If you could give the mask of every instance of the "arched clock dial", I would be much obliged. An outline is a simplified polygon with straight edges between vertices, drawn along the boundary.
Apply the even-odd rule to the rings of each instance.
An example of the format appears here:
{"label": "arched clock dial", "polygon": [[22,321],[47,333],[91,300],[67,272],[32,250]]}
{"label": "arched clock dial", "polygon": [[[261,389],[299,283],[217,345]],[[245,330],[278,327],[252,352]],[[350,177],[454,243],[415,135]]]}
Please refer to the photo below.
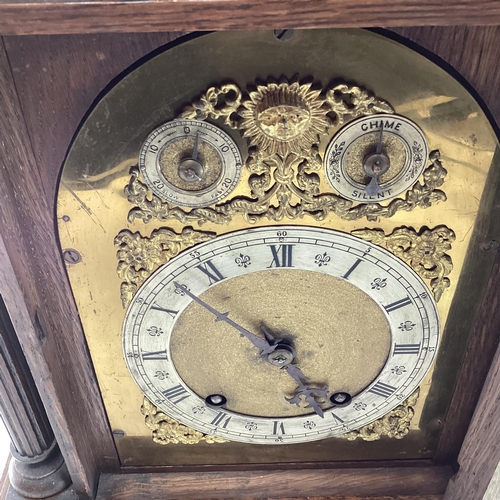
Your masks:
{"label": "arched clock dial", "polygon": [[357,119],[349,123],[334,136],[327,148],[324,159],[325,174],[330,185],[344,197],[350,200],[365,203],[381,202],[392,199],[409,189],[418,179],[423,172],[428,158],[428,145],[423,131],[408,118],[393,114],[378,114]]}
{"label": "arched clock dial", "polygon": [[[176,257],[156,271],[137,292],[127,311],[123,327],[123,348],[126,361],[133,378],[147,397],[166,414],[194,429],[235,441],[264,444],[300,443],[340,435],[376,420],[394,408],[413,393],[431,366],[438,345],[439,322],[435,304],[423,282],[410,267],[387,251],[350,235],[331,230],[294,226],[282,226],[239,230],[198,245]],[[275,345],[290,347],[292,353],[282,367],[269,361],[277,359]],[[345,392],[353,400],[346,406],[332,395]]]}
{"label": "arched clock dial", "polygon": [[229,195],[237,185],[241,175],[242,159],[237,145],[229,135],[217,126],[203,121],[178,119],[164,124],[157,128],[148,136],[141,149],[139,157],[139,167],[147,185],[159,198],[181,206],[194,207],[201,207],[214,204]]}

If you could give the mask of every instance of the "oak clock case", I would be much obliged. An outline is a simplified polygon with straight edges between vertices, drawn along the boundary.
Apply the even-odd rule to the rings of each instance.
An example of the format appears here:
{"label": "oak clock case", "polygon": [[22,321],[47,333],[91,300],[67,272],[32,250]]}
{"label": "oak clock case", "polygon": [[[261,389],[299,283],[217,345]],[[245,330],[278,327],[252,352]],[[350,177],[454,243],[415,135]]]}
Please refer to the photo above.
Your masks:
{"label": "oak clock case", "polygon": [[[458,284],[482,209],[477,202],[492,185],[486,181],[498,142],[478,104],[451,76],[418,54],[379,35],[361,30],[296,31],[285,43],[269,32],[216,33],[189,40],[143,63],[105,94],[82,126],[68,154],[57,199],[61,247],[75,249],[82,259],[67,266],[100,387],[123,465],[187,466],[413,458],[432,458],[440,432],[438,422],[446,419],[460,352],[468,332],[448,314],[465,297]],[[203,278],[209,277],[195,266],[204,264],[216,283],[199,279],[162,286],[156,307],[178,311],[159,299],[180,299],[178,321],[144,324],[141,340],[169,345],[168,370],[160,359],[146,361],[154,389],[138,388],[127,369],[146,352],[160,352],[159,348],[139,352],[133,342],[122,355],[122,326],[147,302],[146,290],[182,262]],[[214,315],[193,300],[196,296],[262,339],[261,326],[275,338],[288,340],[295,353],[293,361],[316,388],[353,393],[352,404],[340,409],[318,397],[325,419],[312,409],[287,403],[299,386],[288,373],[264,360],[255,346],[229,325],[213,322]],[[368,256],[378,254],[381,262],[398,262],[395,268],[414,289],[408,311],[424,309],[431,319],[432,336],[410,337],[425,324],[404,315],[406,306],[390,308],[407,296],[390,293],[394,278],[386,268],[372,274]],[[359,318],[354,335],[328,335],[320,348],[308,347],[317,335],[302,336],[301,316],[286,309],[300,306],[318,322],[316,331],[327,331],[328,315],[318,313],[318,296],[333,317]],[[283,386],[273,394],[260,391],[258,384],[231,384],[226,406],[216,410],[204,404],[183,406],[226,384],[236,366],[251,381],[264,369]],[[224,280],[195,252],[215,250],[222,241],[246,241],[261,234],[275,239],[256,246],[253,255],[239,250],[222,264],[210,260]],[[189,125],[188,134],[170,142],[163,157],[155,156],[156,177],[152,179],[140,154],[145,142]],[[225,161],[216,147],[194,130],[197,126],[225,139],[235,153],[227,177],[221,174]],[[371,364],[350,341],[368,341],[362,327],[372,320],[382,325],[369,348],[377,355]],[[259,268],[259,255],[273,256],[293,247],[293,268]],[[414,365],[425,352],[427,375],[404,393],[393,380],[411,380]],[[306,252],[305,236],[322,234],[330,246]],[[340,290],[337,297],[354,297],[337,316],[328,290]],[[153,188],[167,179],[184,205]],[[191,393],[177,405],[167,397],[176,386]],[[329,361],[340,349],[337,374],[324,371]],[[371,272],[345,275],[358,259]],[[215,155],[218,170],[200,174],[199,167],[210,169],[206,156]],[[237,421],[242,435],[258,428],[257,438],[234,436]],[[202,320],[208,335],[189,335]],[[433,365],[439,316],[441,347]],[[342,239],[351,243],[345,257],[339,258]],[[281,434],[288,422],[303,432]],[[202,192],[216,201],[192,201]],[[202,386],[212,375],[219,387]],[[238,47],[220,57],[220,47]],[[272,52],[270,61],[255,56]],[[389,402],[384,411],[377,407],[380,401]],[[274,446],[256,444],[271,439]],[[236,294],[246,286],[252,293]],[[310,294],[311,287],[325,293]]]}

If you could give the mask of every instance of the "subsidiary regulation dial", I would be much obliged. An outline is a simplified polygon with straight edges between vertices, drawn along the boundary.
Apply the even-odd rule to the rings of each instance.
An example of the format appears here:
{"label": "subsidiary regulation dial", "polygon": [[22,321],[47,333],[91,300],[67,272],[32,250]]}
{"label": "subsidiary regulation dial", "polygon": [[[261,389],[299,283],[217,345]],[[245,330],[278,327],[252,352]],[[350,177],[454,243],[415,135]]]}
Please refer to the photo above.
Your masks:
{"label": "subsidiary regulation dial", "polygon": [[349,123],[334,136],[326,150],[324,160],[325,174],[330,185],[346,199],[363,203],[381,202],[394,198],[413,186],[425,169],[428,153],[428,145],[423,132],[415,123],[404,117],[393,114],[380,114],[361,118]]}
{"label": "subsidiary regulation dial", "polygon": [[234,140],[220,128],[204,121],[179,119],[168,122],[154,130],[148,137],[142,146],[139,158],[139,167],[147,185],[159,198],[175,205],[191,207],[203,207],[216,203],[229,195],[237,185],[241,175],[242,161],[241,154]]}

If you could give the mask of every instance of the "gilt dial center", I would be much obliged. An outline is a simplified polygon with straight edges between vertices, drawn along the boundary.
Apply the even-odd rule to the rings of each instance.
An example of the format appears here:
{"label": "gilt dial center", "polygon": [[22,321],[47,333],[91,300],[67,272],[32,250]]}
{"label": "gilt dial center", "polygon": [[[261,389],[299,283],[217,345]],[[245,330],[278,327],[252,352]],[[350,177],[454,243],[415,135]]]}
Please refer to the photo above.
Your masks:
{"label": "gilt dial center", "polygon": [[[401,172],[406,160],[406,152],[404,144],[397,136],[388,133],[384,135],[384,140],[383,147],[388,154],[382,153],[378,154],[374,153],[378,138],[378,133],[372,133],[361,137],[349,146],[345,159],[345,166],[347,175],[354,181],[364,185],[368,169],[374,174],[380,175],[378,183],[383,184],[389,182],[396,178]],[[373,167],[380,167],[382,172],[375,172]]]}
{"label": "gilt dial center", "polygon": [[173,364],[182,379],[193,391],[203,397],[209,394],[223,394],[228,399],[225,408],[242,414],[260,416],[297,416],[311,413],[311,409],[292,405],[284,399],[294,394],[296,383],[280,367],[285,366],[293,360],[310,379],[323,386],[327,385],[332,392],[344,392],[354,395],[365,389],[378,375],[389,356],[391,339],[390,328],[384,312],[368,294],[342,279],[322,273],[302,270],[283,269],[256,272],[219,283],[201,294],[200,298],[219,311],[229,311],[232,320],[258,335],[262,324],[275,338],[290,343],[297,356],[284,347],[279,347],[266,358],[261,357],[257,348],[245,338],[239,336],[231,326],[219,321],[215,322],[211,313],[193,303],[186,308],[175,323],[170,343]]}
{"label": "gilt dial center", "polygon": [[198,191],[206,189],[215,184],[221,175],[222,169],[222,164],[219,153],[210,144],[200,141],[198,148],[198,158],[195,160],[189,157],[192,154],[193,146],[191,139],[179,139],[163,149],[159,155],[159,166],[162,174],[168,182],[176,188],[188,191]]}

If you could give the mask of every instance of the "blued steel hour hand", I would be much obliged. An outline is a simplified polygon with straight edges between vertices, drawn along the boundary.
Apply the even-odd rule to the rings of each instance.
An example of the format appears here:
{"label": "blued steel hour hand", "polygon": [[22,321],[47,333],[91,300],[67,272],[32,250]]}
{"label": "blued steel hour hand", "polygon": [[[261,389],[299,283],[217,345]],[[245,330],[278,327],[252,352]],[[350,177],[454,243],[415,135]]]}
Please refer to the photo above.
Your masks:
{"label": "blued steel hour hand", "polygon": [[326,398],[329,392],[328,386],[321,388],[313,387],[310,383],[310,379],[305,376],[296,364],[292,363],[282,368],[295,380],[298,385],[294,395],[290,398],[286,398],[290,404],[294,404],[298,406],[302,403],[301,397],[302,395],[307,403],[306,408],[310,407],[322,418],[324,418],[323,410],[321,408],[318,399],[322,399]]}

